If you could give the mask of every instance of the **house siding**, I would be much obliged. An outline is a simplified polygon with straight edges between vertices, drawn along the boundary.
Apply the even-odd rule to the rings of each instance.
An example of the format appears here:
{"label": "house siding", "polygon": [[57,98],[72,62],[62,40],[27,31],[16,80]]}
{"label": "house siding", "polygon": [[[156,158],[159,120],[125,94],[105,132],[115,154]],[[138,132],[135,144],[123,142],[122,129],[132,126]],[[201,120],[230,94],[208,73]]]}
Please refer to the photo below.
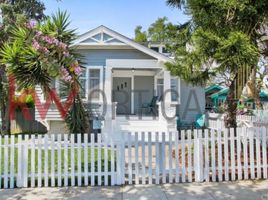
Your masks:
{"label": "house siding", "polygon": [[78,54],[79,52],[84,58],[84,60],[83,60],[86,64],[88,66],[105,66],[106,64],[106,60],[109,59],[153,59],[155,60],[156,59],[152,57],[141,52],[137,50],[127,49],[87,49],[83,50],[78,50]]}
{"label": "house siding", "polygon": [[188,123],[195,122],[196,116],[198,114],[203,114],[205,111],[205,91],[203,87],[195,86],[195,87],[188,84],[181,80],[181,104],[178,106],[177,113],[182,121],[186,121]]}

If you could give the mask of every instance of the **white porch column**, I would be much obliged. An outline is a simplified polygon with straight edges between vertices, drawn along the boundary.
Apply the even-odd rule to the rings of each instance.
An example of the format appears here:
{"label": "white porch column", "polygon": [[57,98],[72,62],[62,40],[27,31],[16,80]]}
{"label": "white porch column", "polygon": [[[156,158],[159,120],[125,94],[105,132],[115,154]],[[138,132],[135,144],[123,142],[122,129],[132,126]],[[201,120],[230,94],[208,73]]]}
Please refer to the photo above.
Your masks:
{"label": "white porch column", "polygon": [[171,103],[171,91],[170,93],[171,85],[171,79],[170,72],[165,70],[164,73],[164,85],[165,101],[167,103]]}
{"label": "white porch column", "polygon": [[[102,139],[108,139],[113,132],[113,123],[112,119],[113,115],[112,110],[112,67],[108,66],[106,66],[105,69],[105,74],[104,91],[106,99],[106,107],[106,113],[104,117],[105,117],[103,133],[104,138]],[[104,106],[105,108],[105,105]]]}
{"label": "white porch column", "polygon": [[175,105],[172,105],[171,92],[171,76],[169,71],[165,70],[163,75],[164,79],[163,81],[164,83],[164,98],[160,105],[162,105],[158,108],[160,108],[159,113],[159,119],[165,122],[167,127],[167,131],[170,131],[173,126],[175,125],[176,121],[174,117],[176,113],[176,109]]}

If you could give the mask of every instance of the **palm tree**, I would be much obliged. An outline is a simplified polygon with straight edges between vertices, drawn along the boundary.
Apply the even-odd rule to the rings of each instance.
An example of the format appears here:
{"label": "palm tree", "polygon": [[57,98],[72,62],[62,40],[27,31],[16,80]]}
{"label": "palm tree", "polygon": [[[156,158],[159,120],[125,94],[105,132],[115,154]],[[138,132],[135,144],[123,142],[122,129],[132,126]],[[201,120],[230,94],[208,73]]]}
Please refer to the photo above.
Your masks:
{"label": "palm tree", "polygon": [[[69,93],[72,93],[74,98],[71,108],[65,118],[69,128],[72,133],[85,133],[89,126],[87,125],[88,119],[78,91],[80,90],[79,75],[81,70],[77,60],[80,58],[71,47],[68,47],[75,38],[75,31],[68,29],[70,23],[67,13],[58,11],[55,15],[46,19],[44,23],[35,24],[33,21],[27,22],[13,27],[11,39],[10,41],[5,43],[0,53],[2,57],[2,61],[7,67],[7,73],[14,76],[19,90],[27,88],[34,88],[38,85],[40,85],[47,99],[52,97],[53,92],[51,84],[54,79],[63,79],[66,87],[69,89]],[[62,113],[62,109],[58,111]]]}

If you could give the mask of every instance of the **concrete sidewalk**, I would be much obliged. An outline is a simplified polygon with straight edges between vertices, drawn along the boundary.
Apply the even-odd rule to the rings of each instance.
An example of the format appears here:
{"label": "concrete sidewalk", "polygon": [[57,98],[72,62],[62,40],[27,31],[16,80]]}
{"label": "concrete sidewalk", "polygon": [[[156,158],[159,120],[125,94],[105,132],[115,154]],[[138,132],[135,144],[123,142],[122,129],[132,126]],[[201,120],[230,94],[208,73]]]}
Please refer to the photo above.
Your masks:
{"label": "concrete sidewalk", "polygon": [[203,183],[199,184],[195,183],[179,184],[151,185],[111,187],[85,187],[77,188],[79,187],[59,188],[50,188],[20,189],[0,190],[0,200],[11,200],[15,199],[26,200],[64,199],[86,200],[87,199],[93,200],[94,199],[101,200],[106,199],[121,200],[125,199],[142,200],[177,200],[181,199],[185,200],[200,199],[209,199],[207,200],[221,199],[232,200],[230,199],[253,200],[268,200],[268,180],[264,181],[249,181],[233,182],[211,183]]}

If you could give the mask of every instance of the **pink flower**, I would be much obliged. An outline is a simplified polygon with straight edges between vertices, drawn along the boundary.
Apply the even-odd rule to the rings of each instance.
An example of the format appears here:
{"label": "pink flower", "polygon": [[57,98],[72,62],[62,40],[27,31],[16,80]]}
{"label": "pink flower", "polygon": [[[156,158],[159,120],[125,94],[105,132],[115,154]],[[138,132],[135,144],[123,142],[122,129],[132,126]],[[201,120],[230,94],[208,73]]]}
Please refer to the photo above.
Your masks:
{"label": "pink flower", "polygon": [[40,37],[43,33],[41,31],[37,31],[35,35],[36,37]]}
{"label": "pink flower", "polygon": [[40,48],[40,44],[35,40],[33,40],[32,45],[32,46],[35,50],[39,50]]}
{"label": "pink flower", "polygon": [[30,21],[26,23],[26,27],[29,29],[33,29],[36,25],[38,23],[34,20],[30,20]]}
{"label": "pink flower", "polygon": [[61,42],[59,42],[58,45],[58,47],[64,50],[68,47],[67,46],[65,43]]}
{"label": "pink flower", "polygon": [[68,51],[64,51],[63,54],[65,57],[69,57],[70,55]]}
{"label": "pink flower", "polygon": [[61,68],[61,73],[64,81],[69,82],[73,79],[72,78],[69,73],[67,69],[63,66]]}
{"label": "pink flower", "polygon": [[80,75],[82,71],[81,67],[78,65],[74,68],[74,71],[76,75]]}

